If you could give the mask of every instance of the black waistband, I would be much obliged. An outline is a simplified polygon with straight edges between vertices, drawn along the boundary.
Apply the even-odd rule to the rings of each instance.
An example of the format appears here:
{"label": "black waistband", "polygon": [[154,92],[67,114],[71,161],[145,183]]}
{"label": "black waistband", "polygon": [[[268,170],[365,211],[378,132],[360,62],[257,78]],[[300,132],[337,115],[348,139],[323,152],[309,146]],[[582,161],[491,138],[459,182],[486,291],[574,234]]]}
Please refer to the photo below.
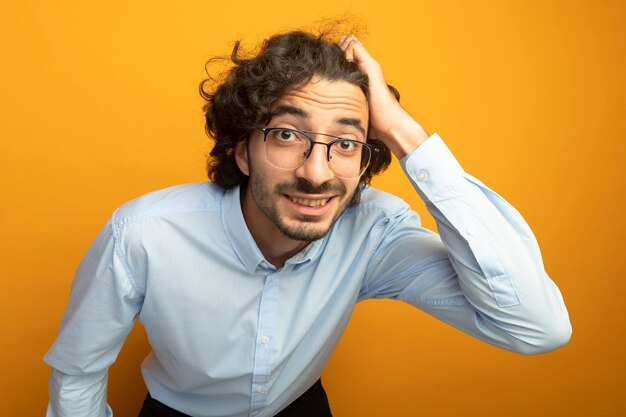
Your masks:
{"label": "black waistband", "polygon": [[[303,394],[279,413],[274,417],[332,417],[326,393],[321,383],[320,379]],[[138,417],[191,417],[166,405],[151,397],[148,392],[145,399],[141,410]]]}

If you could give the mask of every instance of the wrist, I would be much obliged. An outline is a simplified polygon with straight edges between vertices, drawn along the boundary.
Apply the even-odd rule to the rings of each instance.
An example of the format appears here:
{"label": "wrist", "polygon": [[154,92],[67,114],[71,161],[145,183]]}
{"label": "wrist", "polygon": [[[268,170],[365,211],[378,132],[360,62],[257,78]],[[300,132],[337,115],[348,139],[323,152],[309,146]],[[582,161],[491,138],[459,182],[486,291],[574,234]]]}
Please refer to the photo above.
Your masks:
{"label": "wrist", "polygon": [[383,140],[384,142],[398,159],[402,159],[408,154],[414,151],[423,143],[428,139],[429,135],[415,120],[409,117],[409,119],[399,123],[393,123],[387,132],[383,136]]}

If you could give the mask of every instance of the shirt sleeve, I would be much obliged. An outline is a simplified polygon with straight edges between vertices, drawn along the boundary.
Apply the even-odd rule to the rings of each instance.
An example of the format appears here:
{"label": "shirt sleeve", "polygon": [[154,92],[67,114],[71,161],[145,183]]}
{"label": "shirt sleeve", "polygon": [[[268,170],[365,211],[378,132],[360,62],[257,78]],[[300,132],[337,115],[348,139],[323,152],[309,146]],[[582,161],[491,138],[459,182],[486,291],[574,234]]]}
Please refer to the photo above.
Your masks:
{"label": "shirt sleeve", "polygon": [[380,243],[372,256],[361,298],[391,298],[407,302],[469,334],[494,345],[523,354],[534,354],[553,350],[568,342],[571,332],[568,314],[559,290],[545,272],[538,244],[531,230],[518,211],[492,190],[464,171],[439,136],[434,134],[414,151],[401,160],[402,167],[435,220],[440,236],[422,227],[418,215],[407,208],[385,222]]}
{"label": "shirt sleeve", "polygon": [[57,338],[43,360],[53,368],[49,384],[50,401],[46,412],[47,417],[97,417],[112,416],[111,411],[106,402],[106,387],[109,367],[115,360],[128,334],[132,328],[143,299],[135,284],[118,246],[115,232],[110,221],[100,233],[81,262],[73,281],[70,293],[70,299],[62,320]]}

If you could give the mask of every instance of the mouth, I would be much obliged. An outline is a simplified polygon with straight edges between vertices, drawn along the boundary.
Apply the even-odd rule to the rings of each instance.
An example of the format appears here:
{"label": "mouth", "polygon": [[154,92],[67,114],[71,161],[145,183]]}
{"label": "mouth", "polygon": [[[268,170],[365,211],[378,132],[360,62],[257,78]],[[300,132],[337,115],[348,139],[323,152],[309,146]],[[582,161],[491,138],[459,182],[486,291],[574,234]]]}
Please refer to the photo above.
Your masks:
{"label": "mouth", "polygon": [[317,195],[313,196],[309,196],[301,194],[297,196],[286,194],[282,194],[288,203],[293,213],[298,217],[307,218],[309,222],[315,219],[320,219],[325,215],[330,212],[335,205],[336,196],[323,196]]}
{"label": "mouth", "polygon": [[297,197],[286,195],[289,200],[299,205],[309,207],[320,207],[325,205],[329,202],[332,197],[327,198],[323,198],[313,199]]}

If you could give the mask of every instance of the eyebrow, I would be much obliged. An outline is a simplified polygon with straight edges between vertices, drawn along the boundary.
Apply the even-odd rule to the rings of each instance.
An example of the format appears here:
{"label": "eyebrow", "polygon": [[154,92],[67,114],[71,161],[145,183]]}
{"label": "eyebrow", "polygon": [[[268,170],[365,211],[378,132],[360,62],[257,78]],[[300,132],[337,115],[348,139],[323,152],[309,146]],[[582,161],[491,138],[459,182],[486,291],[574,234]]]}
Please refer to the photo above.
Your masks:
{"label": "eyebrow", "polygon": [[[270,113],[270,120],[275,117],[280,116],[286,114],[294,115],[303,118],[309,118],[310,114],[304,110],[300,108],[294,106],[288,105],[279,105],[275,110]],[[340,118],[335,121],[339,124],[346,126],[351,126],[356,128],[365,136],[367,135],[366,131],[362,125],[360,120],[356,118]]]}
{"label": "eyebrow", "polygon": [[302,109],[294,106],[286,105],[279,105],[275,110],[270,113],[270,117],[272,118],[286,114],[296,115],[302,118],[308,118],[310,117],[309,113]]}
{"label": "eyebrow", "polygon": [[365,130],[361,124],[361,120],[354,118],[341,118],[337,120],[337,123],[343,125],[355,127],[365,136],[367,136],[367,134]]}

